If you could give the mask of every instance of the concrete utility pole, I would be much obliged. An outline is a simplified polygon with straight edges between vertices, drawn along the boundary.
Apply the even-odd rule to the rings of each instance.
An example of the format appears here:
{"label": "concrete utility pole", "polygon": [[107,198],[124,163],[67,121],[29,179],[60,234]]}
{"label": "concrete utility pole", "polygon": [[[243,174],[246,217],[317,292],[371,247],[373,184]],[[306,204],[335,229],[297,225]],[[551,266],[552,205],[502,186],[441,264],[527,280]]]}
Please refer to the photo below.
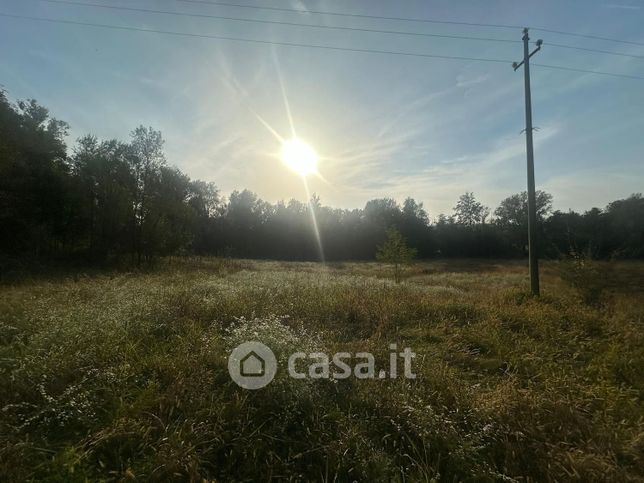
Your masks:
{"label": "concrete utility pole", "polygon": [[513,67],[515,71],[523,65],[524,66],[525,86],[526,146],[527,154],[528,216],[528,241],[530,282],[532,294],[538,296],[540,291],[539,286],[539,275],[536,236],[537,227],[534,164],[533,139],[532,112],[530,82],[529,59],[537,52],[541,49],[542,41],[538,39],[536,43],[537,47],[531,54],[529,51],[529,41],[528,28],[524,28],[523,33],[524,56],[520,63],[513,62]]}

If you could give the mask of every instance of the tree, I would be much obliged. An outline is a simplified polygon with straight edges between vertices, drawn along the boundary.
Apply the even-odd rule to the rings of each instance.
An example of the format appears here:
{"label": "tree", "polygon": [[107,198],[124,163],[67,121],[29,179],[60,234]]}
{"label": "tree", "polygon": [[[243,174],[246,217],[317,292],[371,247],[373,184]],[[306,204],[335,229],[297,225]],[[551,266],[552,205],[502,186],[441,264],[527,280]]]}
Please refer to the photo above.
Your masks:
{"label": "tree", "polygon": [[613,201],[606,207],[605,212],[608,232],[606,237],[610,240],[608,241],[609,256],[641,258],[644,257],[644,198],[640,193],[636,193],[625,199]]}
{"label": "tree", "polygon": [[218,189],[214,183],[197,180],[190,182],[189,189],[188,204],[192,211],[192,216],[193,220],[191,249],[195,253],[203,254],[220,252],[223,248],[223,236],[221,222],[223,217],[225,206],[220,197]]}
{"label": "tree", "polygon": [[82,249],[87,248],[87,253],[92,260],[105,260],[112,252],[123,252],[131,239],[131,233],[134,210],[135,179],[128,161],[129,145],[114,140],[99,142],[94,136],[85,136],[79,140],[70,161],[72,175],[78,198],[71,212],[73,225],[72,238],[72,246],[79,244]]}
{"label": "tree", "polygon": [[[522,192],[508,197],[502,201],[494,213],[496,217],[496,223],[502,227],[515,226],[527,227],[528,219],[528,202],[527,191]],[[536,193],[536,204],[537,220],[542,221],[552,210],[552,195],[543,191],[538,190]]]}
{"label": "tree", "polygon": [[363,212],[365,220],[375,226],[389,226],[400,219],[401,211],[397,202],[390,198],[383,198],[381,199],[374,199],[367,202]]}
{"label": "tree", "polygon": [[405,238],[394,228],[387,229],[387,237],[383,245],[379,247],[376,255],[376,259],[381,262],[394,265],[394,279],[396,283],[400,283],[402,266],[410,263],[416,255],[417,251],[407,245]]}
{"label": "tree", "polygon": [[64,139],[68,128],[67,124],[50,117],[48,110],[34,100],[20,101],[13,105],[7,99],[4,91],[0,89],[0,231],[3,235],[0,240],[0,250],[6,253],[51,256],[64,244],[65,224],[65,214],[68,203],[67,183],[69,178]]}
{"label": "tree", "polygon": [[[378,259],[394,265],[396,282],[400,280],[400,268],[414,256],[481,257],[524,256],[527,237],[527,193],[519,193],[504,199],[496,210],[493,224],[485,224],[489,211],[468,191],[459,198],[452,216],[440,215],[432,225],[422,204],[409,197],[401,204],[392,198],[370,199],[362,209],[341,209],[324,206],[315,194],[308,204],[295,200],[270,204],[248,190],[232,192],[228,201],[223,200],[214,184],[192,179],[177,169],[166,165],[161,132],[141,126],[135,129],[129,142],[82,137],[68,156],[65,140],[67,125],[51,117],[48,110],[33,100],[10,102],[0,88],[0,233],[0,275],[33,259],[46,262],[55,258],[83,256],[92,263],[100,263],[128,255],[138,262],[176,253],[219,254],[291,260],[319,260],[318,235],[327,260]],[[573,251],[601,258],[623,257],[630,258],[644,257],[644,199],[640,193],[611,203],[604,209],[594,208],[584,213],[552,212],[552,196],[539,190],[536,197],[540,253],[553,257]],[[315,215],[318,231],[314,234],[311,214]]]}
{"label": "tree", "polygon": [[430,226],[428,213],[424,208],[423,203],[416,202],[413,198],[408,197],[403,203],[401,220],[398,222],[397,226],[403,236],[409,241],[410,245],[418,251],[419,256],[424,257],[428,257],[433,255],[435,251],[435,246]]}
{"label": "tree", "polygon": [[402,211],[403,218],[406,220],[412,221],[421,225],[426,226],[429,224],[429,217],[426,210],[425,210],[422,202],[420,203],[416,202],[413,198],[409,197],[404,200]]}
{"label": "tree", "polygon": [[148,254],[155,254],[168,255],[179,252],[184,251],[192,238],[193,226],[193,213],[188,203],[190,195],[190,179],[177,168],[162,166],[160,170],[160,176],[155,179],[155,186],[149,199],[147,213],[147,232],[146,245]]}
{"label": "tree", "polygon": [[262,244],[260,237],[261,229],[266,223],[273,210],[273,206],[258,198],[256,194],[248,190],[242,191],[234,191],[230,196],[225,217],[229,246],[234,252],[236,256],[250,257],[257,256]]}
{"label": "tree", "polygon": [[[496,220],[495,221],[496,226],[501,229],[503,239],[507,244],[507,253],[509,254],[513,252],[517,255],[525,255],[527,249],[528,237],[528,200],[527,191],[521,193],[515,194],[503,200],[495,211]],[[543,253],[548,245],[545,238],[544,223],[545,218],[549,215],[552,210],[552,196],[544,191],[536,191],[536,198],[537,226],[538,234],[537,239],[538,251]]]}
{"label": "tree", "polygon": [[139,265],[144,254],[149,260],[152,255],[152,241],[155,224],[149,220],[149,201],[153,194],[154,186],[158,186],[158,180],[161,175],[161,169],[166,163],[163,147],[164,141],[160,132],[150,127],[139,126],[131,133],[130,154],[130,161],[135,179],[135,209],[133,237],[134,252],[136,253],[137,261]]}
{"label": "tree", "polygon": [[461,195],[454,209],[454,215],[456,223],[462,225],[471,226],[477,224],[483,224],[489,215],[490,210],[475,199],[473,192],[467,192]]}

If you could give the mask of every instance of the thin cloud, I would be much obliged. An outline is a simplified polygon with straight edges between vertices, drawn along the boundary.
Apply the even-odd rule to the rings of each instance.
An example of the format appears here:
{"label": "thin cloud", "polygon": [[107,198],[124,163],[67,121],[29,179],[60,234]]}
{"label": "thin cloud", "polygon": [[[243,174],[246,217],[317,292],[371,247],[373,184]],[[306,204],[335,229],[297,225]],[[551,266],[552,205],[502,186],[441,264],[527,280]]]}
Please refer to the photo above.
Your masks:
{"label": "thin cloud", "polygon": [[456,78],[456,87],[460,88],[480,84],[485,82],[489,79],[489,75],[485,74],[469,79],[465,76],[460,73]]}
{"label": "thin cloud", "polygon": [[[503,167],[525,157],[525,137],[516,135],[508,135],[503,137],[486,152],[479,154],[463,155],[438,161],[420,169],[394,169],[386,163],[376,166],[366,166],[354,172],[349,184],[354,194],[369,198],[390,196],[400,200],[410,195],[425,203],[433,212],[449,212],[455,201],[462,192],[472,190],[487,193],[484,201],[493,207],[511,191],[491,189],[490,185],[498,176]],[[535,135],[535,147],[537,148],[550,141],[562,131],[561,125],[552,124]],[[396,159],[394,154],[390,159]]]}
{"label": "thin cloud", "polygon": [[613,4],[605,4],[604,7],[607,8],[611,9],[632,10],[640,10],[642,6],[634,5]]}

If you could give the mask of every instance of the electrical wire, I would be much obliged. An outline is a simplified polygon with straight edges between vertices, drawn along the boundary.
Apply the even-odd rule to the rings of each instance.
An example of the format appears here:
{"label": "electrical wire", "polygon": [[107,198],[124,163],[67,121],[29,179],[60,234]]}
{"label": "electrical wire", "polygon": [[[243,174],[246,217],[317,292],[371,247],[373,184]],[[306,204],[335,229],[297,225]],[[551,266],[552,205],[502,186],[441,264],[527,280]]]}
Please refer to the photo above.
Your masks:
{"label": "electrical wire", "polygon": [[355,18],[402,21],[409,22],[472,26],[511,29],[519,29],[523,26],[501,24],[492,24],[468,22],[427,19],[421,19],[406,17],[394,17],[370,15],[366,14],[344,13],[330,11],[310,10],[281,7],[273,7],[223,2],[204,0],[174,0],[183,3],[209,5],[251,9],[271,11],[288,12],[302,14],[313,14],[333,16]]}
{"label": "electrical wire", "polygon": [[[445,34],[439,34],[393,30],[376,29],[342,26],[336,26],[258,19],[254,19],[216,15],[178,12],[154,9],[108,5],[68,0],[33,0],[52,4],[78,6],[144,13],[160,14],[184,17],[214,19],[254,23],[280,25],[311,28],[388,34],[423,37],[454,39],[474,41],[483,41],[507,43],[522,43],[522,40],[503,39],[484,37],[479,37]],[[551,47],[574,50],[640,59],[644,60],[644,56],[568,45],[548,42],[547,45]]]}
{"label": "electrical wire", "polygon": [[593,35],[575,33],[545,28],[539,28],[537,27],[530,30],[551,33],[582,38],[620,43],[628,44],[633,45],[644,46],[644,42],[633,41],[611,38]]}
{"label": "electrical wire", "polygon": [[617,52],[601,50],[582,47],[573,46],[555,43],[545,42],[542,45],[546,46],[558,48],[568,49],[598,53],[626,57],[640,59],[644,60],[644,56],[640,55],[629,54]]}
{"label": "electrical wire", "polygon": [[251,43],[331,50],[364,53],[370,53],[414,57],[461,60],[500,63],[512,63],[507,60],[499,59],[444,55],[385,50],[342,47],[316,44],[310,44],[252,39],[237,37],[192,33],[124,26],[76,21],[69,20],[0,13],[0,17],[21,19],[44,22],[95,27],[100,28],[152,33],[186,37],[235,41]]}
{"label": "electrical wire", "polygon": [[[501,59],[432,54],[385,50],[354,48],[324,45],[274,41],[236,37],[171,31],[126,26],[122,26],[69,20],[0,13],[0,17],[11,18],[42,22],[93,27],[99,28],[151,33],[184,37],[210,39],[234,41],[259,44],[277,45],[293,47],[364,53],[369,53],[413,57],[471,61],[510,64],[510,61]],[[532,66],[567,71],[633,79],[644,80],[644,76],[631,75],[589,70],[535,63],[531,63]]]}
{"label": "electrical wire", "polygon": [[[498,24],[454,21],[427,19],[421,19],[406,17],[398,17],[380,16],[363,14],[345,13],[330,11],[310,10],[280,7],[272,7],[233,3],[231,2],[221,2],[210,0],[173,0],[182,3],[219,6],[260,10],[286,12],[302,14],[315,14],[341,17],[412,22],[468,26],[477,27],[499,28],[508,29],[522,29],[524,26],[506,24]],[[620,43],[644,46],[644,42],[632,41],[587,34],[583,34],[539,27],[532,30],[576,37]]]}
{"label": "electrical wire", "polygon": [[574,68],[563,66],[559,66],[536,63],[530,62],[530,67],[535,66],[543,68],[575,72],[580,73],[584,73],[600,75],[631,79],[644,80],[644,76],[631,75],[614,73],[602,71],[597,71],[581,69]]}
{"label": "electrical wire", "polygon": [[503,39],[484,37],[478,37],[444,34],[439,34],[393,30],[373,29],[356,27],[324,25],[282,21],[267,20],[204,14],[177,12],[162,10],[108,5],[67,0],[34,0],[53,4],[77,6],[90,7],[146,13],[161,14],[184,17],[228,20],[233,21],[291,26],[324,29],[390,34],[411,36],[481,41],[509,43],[521,43],[521,40]]}

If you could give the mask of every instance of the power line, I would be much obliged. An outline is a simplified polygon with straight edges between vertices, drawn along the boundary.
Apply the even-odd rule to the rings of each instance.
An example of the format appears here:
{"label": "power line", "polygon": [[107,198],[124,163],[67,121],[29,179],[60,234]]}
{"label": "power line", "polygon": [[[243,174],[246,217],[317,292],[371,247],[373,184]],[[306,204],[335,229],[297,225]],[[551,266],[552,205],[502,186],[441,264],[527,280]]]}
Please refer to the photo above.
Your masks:
{"label": "power line", "polygon": [[[255,23],[285,25],[290,26],[338,30],[392,34],[401,35],[455,39],[478,41],[487,41],[509,43],[522,43],[519,40],[464,36],[444,34],[437,34],[391,30],[374,29],[340,26],[333,26],[292,22],[254,19],[204,14],[198,14],[131,7],[116,6],[83,2],[68,0],[34,0],[48,3],[77,6],[102,8],[107,9],[147,13],[162,14],[185,17],[216,19]],[[598,53],[633,58],[644,59],[644,56],[608,51],[580,47],[554,43],[548,43],[549,46],[553,47]]]}
{"label": "power line", "polygon": [[595,74],[600,75],[616,77],[634,79],[640,80],[644,80],[644,76],[640,76],[624,74],[620,74],[602,71],[598,71],[588,70],[573,68],[562,66],[549,65],[543,64],[533,63],[530,65],[544,68],[583,73]]}
{"label": "power line", "polygon": [[252,39],[236,37],[171,31],[125,26],[75,21],[68,20],[0,13],[0,17],[4,17],[36,21],[103,28],[130,31],[143,32],[185,37],[211,39],[235,41],[259,44],[265,44],[318,49],[364,53],[369,53],[415,57],[459,60],[501,63],[509,63],[509,60],[485,58],[418,53],[384,50],[342,47],[314,44],[310,44]]}
{"label": "power line", "polygon": [[310,10],[281,7],[274,7],[262,6],[203,0],[176,0],[177,2],[195,4],[209,5],[251,9],[271,11],[288,12],[302,14],[313,14],[355,18],[402,21],[409,22],[457,25],[497,28],[514,29],[518,29],[522,28],[521,26],[502,24],[490,24],[469,22],[411,18],[407,17],[394,17],[349,13],[344,13],[328,11]]}
{"label": "power line", "polygon": [[[167,11],[163,10],[108,5],[67,0],[34,0],[53,4],[100,8],[115,10],[168,15],[184,17],[215,19],[254,23],[282,25],[311,28],[365,32],[413,36],[454,39],[476,41],[485,41],[507,43],[521,43],[521,40],[504,39],[443,34],[438,34],[392,30],[372,29],[355,27],[322,25],[293,22],[243,18],[215,15]],[[603,50],[580,47],[548,42],[548,46],[552,47],[590,52],[631,58],[644,59],[644,56]]]}
{"label": "power line", "polygon": [[[279,45],[284,46],[361,53],[369,53],[389,55],[397,55],[411,57],[443,59],[498,63],[506,63],[510,65],[510,61],[502,59],[444,55],[372,49],[353,48],[313,44],[273,41],[226,36],[170,31],[127,26],[105,24],[39,17],[0,13],[0,17],[12,18],[51,23],[85,26],[108,29],[149,33],[185,37],[234,41],[258,44]],[[541,64],[531,64],[539,67],[585,73],[633,79],[644,80],[644,76],[639,76],[606,72],[570,68],[566,67]]]}
{"label": "power line", "polygon": [[226,16],[167,11],[163,10],[108,5],[82,2],[67,0],[34,0],[47,3],[77,6],[102,8],[116,10],[170,15],[175,16],[226,20],[255,23],[281,25],[322,29],[339,30],[413,36],[480,41],[484,41],[508,43],[518,43],[518,40],[465,36],[445,34],[438,34],[392,30],[374,29],[355,27],[322,25],[293,22],[243,18]]}
{"label": "power line", "polygon": [[533,28],[530,30],[551,33],[582,38],[598,40],[635,45],[644,46],[644,42],[631,41],[592,35],[575,33],[544,28]]}
{"label": "power line", "polygon": [[568,49],[598,53],[618,56],[627,57],[631,58],[644,59],[644,56],[640,55],[629,54],[617,52],[601,50],[582,47],[546,42],[543,43],[549,47],[554,47],[559,48]]}
{"label": "power line", "polygon": [[[428,19],[421,19],[406,17],[398,17],[380,16],[363,14],[345,13],[330,11],[309,10],[281,7],[276,7],[260,6],[227,2],[221,2],[209,0],[174,0],[182,3],[208,5],[271,11],[288,12],[302,14],[315,14],[341,17],[401,21],[408,22],[458,25],[476,27],[501,28],[506,29],[522,29],[524,26],[505,24],[495,24],[455,21]],[[605,41],[644,46],[644,42],[638,42],[600,36],[583,34],[552,29],[544,28],[532,28],[533,31],[537,31],[553,33],[557,34]]]}

